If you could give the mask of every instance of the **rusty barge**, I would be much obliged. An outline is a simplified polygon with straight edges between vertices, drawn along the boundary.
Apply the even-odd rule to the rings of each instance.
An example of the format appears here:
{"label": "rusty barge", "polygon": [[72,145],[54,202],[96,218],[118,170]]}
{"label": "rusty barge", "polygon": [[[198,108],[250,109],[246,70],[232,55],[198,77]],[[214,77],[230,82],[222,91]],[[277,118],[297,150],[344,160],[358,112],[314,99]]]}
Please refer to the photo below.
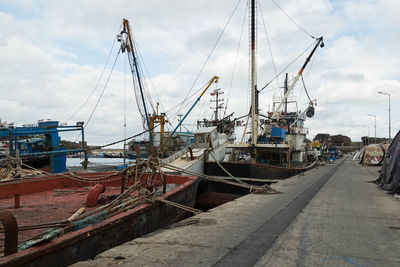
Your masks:
{"label": "rusty barge", "polygon": [[[0,258],[0,266],[65,266],[75,262],[92,258],[98,253],[153,231],[167,226],[185,216],[194,205],[198,181],[197,177],[187,176],[144,173],[140,175],[132,175],[141,169],[129,170],[116,172],[61,174],[56,174],[21,180],[13,180],[0,182],[0,218],[4,227],[0,230],[5,256]],[[96,202],[91,207],[87,207],[90,198]],[[85,213],[81,214],[83,204],[86,200]]]}

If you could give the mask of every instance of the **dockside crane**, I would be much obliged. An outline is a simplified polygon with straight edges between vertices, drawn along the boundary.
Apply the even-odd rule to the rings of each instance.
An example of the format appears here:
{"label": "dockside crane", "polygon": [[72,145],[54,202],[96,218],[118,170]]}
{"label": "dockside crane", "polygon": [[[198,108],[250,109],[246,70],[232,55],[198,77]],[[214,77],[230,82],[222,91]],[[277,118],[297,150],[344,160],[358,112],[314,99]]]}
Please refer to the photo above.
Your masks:
{"label": "dockside crane", "polygon": [[203,91],[190,108],[184,116],[180,121],[173,131],[170,136],[174,136],[173,135],[177,130],[189,114],[195,106],[200,100],[201,98],[208,89],[213,83],[217,83],[219,79],[219,77],[218,76],[214,76],[208,83],[204,90]]}

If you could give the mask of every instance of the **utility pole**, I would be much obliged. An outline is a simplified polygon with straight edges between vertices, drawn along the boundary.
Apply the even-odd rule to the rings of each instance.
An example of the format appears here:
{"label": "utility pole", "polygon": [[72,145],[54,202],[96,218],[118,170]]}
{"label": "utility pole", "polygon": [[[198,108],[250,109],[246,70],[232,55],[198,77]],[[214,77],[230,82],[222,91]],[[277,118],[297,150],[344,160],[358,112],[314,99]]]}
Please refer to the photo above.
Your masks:
{"label": "utility pole", "polygon": [[375,121],[375,143],[374,141],[375,145],[377,143],[376,136],[376,115],[368,114],[366,115],[373,117],[374,117]]}
{"label": "utility pole", "polygon": [[[180,122],[183,116],[183,114],[182,113],[178,113],[177,116],[179,117],[178,121]],[[182,132],[181,127],[182,127],[180,124],[180,130],[178,131]]]}
{"label": "utility pole", "polygon": [[215,102],[215,107],[210,107],[211,109],[215,109],[214,114],[215,123],[217,123],[219,119],[219,109],[222,109],[223,107],[223,103],[220,103],[224,101],[224,99],[219,98],[220,95],[225,93],[219,88],[211,92],[211,96],[214,96],[215,99],[211,99],[210,102],[213,103]]}
{"label": "utility pole", "polygon": [[390,93],[386,93],[381,91],[378,91],[379,94],[387,95],[389,98],[389,110],[388,108],[389,114],[389,142],[391,139],[391,97]]}

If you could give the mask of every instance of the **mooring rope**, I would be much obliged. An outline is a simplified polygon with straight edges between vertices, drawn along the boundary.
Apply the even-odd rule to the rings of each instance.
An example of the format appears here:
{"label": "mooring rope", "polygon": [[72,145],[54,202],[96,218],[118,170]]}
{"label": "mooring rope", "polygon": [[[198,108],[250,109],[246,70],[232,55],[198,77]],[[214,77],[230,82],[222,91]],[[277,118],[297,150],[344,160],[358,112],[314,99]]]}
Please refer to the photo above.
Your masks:
{"label": "mooring rope", "polygon": [[[118,178],[127,181],[131,181],[132,185],[117,197],[109,203],[93,210],[79,215],[71,221],[66,220],[58,222],[51,222],[47,223],[21,226],[18,230],[25,231],[37,229],[43,229],[54,228],[52,232],[46,232],[29,239],[19,244],[19,251],[26,249],[39,243],[50,241],[63,235],[69,232],[84,228],[89,225],[97,223],[117,214],[130,210],[142,204],[160,202],[197,215],[203,211],[160,197],[156,197],[157,187],[160,178],[163,183],[166,178],[161,169],[160,158],[150,156],[147,160],[138,160],[136,164],[125,169],[119,172],[122,176]],[[73,179],[81,179],[73,177],[71,177],[69,173],[66,177]],[[64,174],[55,174],[64,177]],[[4,229],[0,229],[1,234]]]}
{"label": "mooring rope", "polygon": [[165,199],[158,197],[154,197],[154,196],[151,198],[145,198],[148,200],[152,202],[158,201],[164,203],[168,205],[173,206],[179,209],[190,212],[195,215],[202,213],[203,211],[200,210],[192,207],[183,205],[179,203],[175,202]]}
{"label": "mooring rope", "polygon": [[[189,174],[195,176],[197,176],[206,180],[208,180],[216,182],[223,183],[231,185],[248,189],[250,193],[259,193],[272,194],[279,193],[279,192],[270,187],[268,184],[266,184],[262,186],[246,184],[225,180],[224,180],[207,175],[199,173],[185,169],[180,168],[173,165],[167,164],[163,164],[162,167],[178,172],[183,173]],[[235,178],[239,180],[241,179],[239,178]]]}
{"label": "mooring rope", "polygon": [[209,152],[209,153],[217,164],[227,175],[231,177],[235,180],[240,183],[246,184],[248,184],[239,179],[235,177],[225,169],[222,165],[216,158],[214,154],[214,151],[212,150],[210,151]]}

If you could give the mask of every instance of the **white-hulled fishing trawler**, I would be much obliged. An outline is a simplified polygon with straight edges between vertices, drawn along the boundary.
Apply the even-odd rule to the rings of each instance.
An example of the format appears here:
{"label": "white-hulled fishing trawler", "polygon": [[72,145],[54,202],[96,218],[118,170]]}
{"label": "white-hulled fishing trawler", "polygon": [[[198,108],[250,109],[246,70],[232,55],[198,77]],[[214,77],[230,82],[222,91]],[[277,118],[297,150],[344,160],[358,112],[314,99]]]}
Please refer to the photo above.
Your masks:
{"label": "white-hulled fishing trawler", "polygon": [[[324,47],[323,37],[316,38],[311,36],[314,40],[313,48],[297,74],[289,84],[287,74],[285,78],[284,95],[278,100],[273,101],[273,110],[265,114],[261,114],[259,104],[261,100],[259,96],[260,92],[266,88],[272,81],[276,79],[281,72],[270,82],[259,90],[257,84],[256,48],[257,34],[257,10],[258,6],[256,0],[248,0],[250,28],[250,70],[251,92],[251,105],[250,110],[247,116],[243,133],[240,143],[229,144],[227,149],[231,149],[230,162],[222,162],[223,167],[235,176],[240,177],[265,178],[286,178],[311,168],[315,165],[311,160],[307,158],[306,139],[306,135],[308,131],[304,126],[305,117],[313,117],[315,109],[316,101],[311,99],[305,87],[303,76],[303,71],[307,66],[318,47]],[[309,100],[308,106],[302,111],[298,110],[296,105],[296,109],[292,110],[288,110],[288,104],[292,103],[288,98],[292,92],[297,83],[301,78]],[[206,162],[205,169],[206,174],[225,175],[223,170],[218,165],[211,162]],[[246,142],[245,138],[246,134],[251,134]],[[249,125],[250,132],[246,132]]]}
{"label": "white-hulled fishing trawler", "polygon": [[[148,155],[152,147],[157,147],[156,155],[160,158],[161,163],[170,167],[194,171],[197,173],[204,173],[204,160],[221,161],[224,159],[229,137],[226,133],[217,130],[221,127],[216,126],[208,127],[203,127],[191,133],[178,131],[181,127],[183,122],[211,85],[218,82],[219,77],[215,76],[209,81],[200,95],[181,119],[178,124],[171,132],[164,131],[169,122],[167,114],[158,112],[159,103],[151,115],[148,111],[148,106],[152,106],[151,101],[141,78],[142,72],[140,65],[135,54],[134,42],[128,20],[124,19],[123,25],[123,29],[118,36],[118,40],[121,44],[121,52],[127,52],[132,74],[135,91],[137,106],[142,117],[143,127],[148,132],[149,136],[146,149],[143,146],[136,146],[133,155],[140,159],[143,152]],[[165,172],[177,172],[166,166]],[[132,151],[135,143],[131,144]]]}

